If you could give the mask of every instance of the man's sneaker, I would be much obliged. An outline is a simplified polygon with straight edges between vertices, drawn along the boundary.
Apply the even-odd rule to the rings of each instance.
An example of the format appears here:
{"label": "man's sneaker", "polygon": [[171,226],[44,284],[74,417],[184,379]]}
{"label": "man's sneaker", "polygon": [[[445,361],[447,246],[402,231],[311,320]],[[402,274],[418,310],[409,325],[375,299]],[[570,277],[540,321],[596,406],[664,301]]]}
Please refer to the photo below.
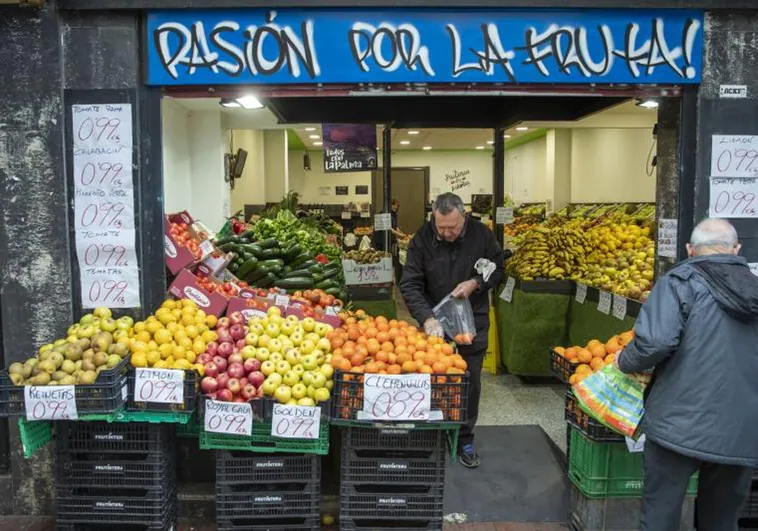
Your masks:
{"label": "man's sneaker", "polygon": [[459,454],[459,459],[462,465],[468,468],[477,468],[481,463],[481,459],[479,455],[475,450],[473,444],[468,444],[461,447]]}

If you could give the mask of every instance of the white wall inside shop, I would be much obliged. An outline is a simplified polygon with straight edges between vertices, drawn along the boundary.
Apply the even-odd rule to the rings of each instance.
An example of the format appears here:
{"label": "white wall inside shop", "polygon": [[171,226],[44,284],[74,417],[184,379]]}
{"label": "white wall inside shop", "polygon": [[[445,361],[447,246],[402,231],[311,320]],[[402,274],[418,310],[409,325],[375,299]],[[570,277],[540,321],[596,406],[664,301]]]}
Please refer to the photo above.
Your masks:
{"label": "white wall inside shop", "polygon": [[287,134],[286,130],[268,130],[264,132],[264,138],[265,194],[266,202],[279,202],[290,189],[289,182],[289,164]]}
{"label": "white wall inside shop", "polygon": [[192,200],[191,173],[191,159],[189,141],[189,119],[190,113],[173,100],[165,98],[162,103],[163,161],[164,212],[171,213],[180,211],[190,207]]}
{"label": "white wall inside shop", "polygon": [[505,158],[505,184],[504,189],[513,199],[517,203],[544,201],[548,194],[546,182],[547,163],[546,138],[542,137],[516,147],[512,149],[506,149]]}

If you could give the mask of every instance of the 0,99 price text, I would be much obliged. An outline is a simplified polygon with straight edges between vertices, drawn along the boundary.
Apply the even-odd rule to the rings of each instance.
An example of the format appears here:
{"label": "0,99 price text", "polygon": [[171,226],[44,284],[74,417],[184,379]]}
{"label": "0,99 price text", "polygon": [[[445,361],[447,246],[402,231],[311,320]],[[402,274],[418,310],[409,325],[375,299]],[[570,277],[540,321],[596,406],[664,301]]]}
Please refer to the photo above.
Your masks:
{"label": "0,99 price text", "polygon": [[251,436],[253,418],[251,405],[248,403],[233,403],[207,400],[205,404],[205,420],[204,427],[205,431],[210,432],[242,436]]}

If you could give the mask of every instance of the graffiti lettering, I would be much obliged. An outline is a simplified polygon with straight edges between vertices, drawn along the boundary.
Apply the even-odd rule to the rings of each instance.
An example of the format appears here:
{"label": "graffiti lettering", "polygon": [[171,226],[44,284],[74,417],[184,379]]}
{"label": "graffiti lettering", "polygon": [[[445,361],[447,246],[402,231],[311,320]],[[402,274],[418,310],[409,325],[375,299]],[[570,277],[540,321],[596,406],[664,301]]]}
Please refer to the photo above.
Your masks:
{"label": "graffiti lettering", "polygon": [[196,22],[187,27],[183,24],[170,22],[160,25],[153,33],[154,44],[163,67],[173,79],[179,79],[179,66],[187,67],[187,74],[192,75],[199,68],[210,69],[215,75],[222,71],[227,75],[237,77],[247,70],[252,74],[268,76],[278,72],[285,66],[292,77],[299,78],[302,74],[301,67],[312,80],[321,74],[314,44],[313,20],[306,20],[301,23],[300,35],[290,26],[281,26],[275,23],[276,11],[269,11],[266,16],[266,24],[262,26],[249,25],[244,31],[244,50],[223,36],[232,35],[240,31],[240,25],[232,20],[216,23],[208,34],[202,21]]}
{"label": "graffiti lettering", "polygon": [[353,57],[357,65],[365,72],[371,70],[366,62],[368,58],[372,57],[379,68],[388,72],[393,72],[403,65],[408,69],[414,71],[419,67],[426,74],[430,76],[435,75],[430,63],[429,51],[426,46],[422,46],[420,34],[416,27],[411,24],[402,24],[396,27],[388,23],[381,23],[378,27],[362,22],[355,22],[348,33],[348,37]]}
{"label": "graffiti lettering", "polygon": [[[664,21],[658,17],[652,21],[651,38],[637,47],[639,28],[637,24],[628,24],[626,33],[624,50],[614,50],[614,54],[625,59],[629,70],[635,78],[640,77],[639,66],[643,66],[647,75],[651,74],[656,66],[667,65],[682,78],[692,79],[697,74],[692,64],[692,53],[695,37],[700,27],[700,22],[695,20],[689,20],[683,30],[682,47],[670,48],[664,33]],[[685,65],[682,69],[676,61],[683,57]]]}
{"label": "graffiti lettering", "polygon": [[[534,28],[530,28],[525,35],[526,44],[525,49],[529,57],[523,64],[534,64],[543,76],[548,77],[550,74],[544,62],[547,57],[554,57],[562,73],[568,73],[569,67],[574,66],[586,77],[594,75],[604,75],[612,69],[614,56],[611,52],[614,48],[612,32],[606,25],[598,28],[604,53],[602,59],[598,62],[594,62],[590,54],[586,28],[560,27],[554,24],[541,34]],[[565,42],[565,48],[561,45]]]}
{"label": "graffiti lettering", "polygon": [[497,27],[493,24],[486,24],[481,26],[484,42],[484,51],[477,51],[472,48],[469,49],[479,60],[475,63],[461,64],[461,39],[457,29],[453,24],[448,24],[446,28],[451,38],[453,50],[453,76],[457,77],[465,71],[480,71],[490,76],[494,74],[496,64],[501,66],[511,81],[515,80],[513,69],[510,63],[515,58],[515,54],[512,50],[506,51],[502,44]]}

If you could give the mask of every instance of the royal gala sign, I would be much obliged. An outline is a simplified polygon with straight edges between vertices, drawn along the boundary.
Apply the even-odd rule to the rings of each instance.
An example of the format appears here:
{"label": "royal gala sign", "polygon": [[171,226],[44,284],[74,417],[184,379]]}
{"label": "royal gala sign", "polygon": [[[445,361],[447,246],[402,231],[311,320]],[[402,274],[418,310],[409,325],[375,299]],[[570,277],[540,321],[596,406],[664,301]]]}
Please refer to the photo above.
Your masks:
{"label": "royal gala sign", "polygon": [[245,10],[179,11],[154,11],[148,15],[148,82],[152,85],[283,84],[389,82],[581,83],[692,84],[701,81],[703,45],[703,13],[689,10],[472,10],[251,9]]}

